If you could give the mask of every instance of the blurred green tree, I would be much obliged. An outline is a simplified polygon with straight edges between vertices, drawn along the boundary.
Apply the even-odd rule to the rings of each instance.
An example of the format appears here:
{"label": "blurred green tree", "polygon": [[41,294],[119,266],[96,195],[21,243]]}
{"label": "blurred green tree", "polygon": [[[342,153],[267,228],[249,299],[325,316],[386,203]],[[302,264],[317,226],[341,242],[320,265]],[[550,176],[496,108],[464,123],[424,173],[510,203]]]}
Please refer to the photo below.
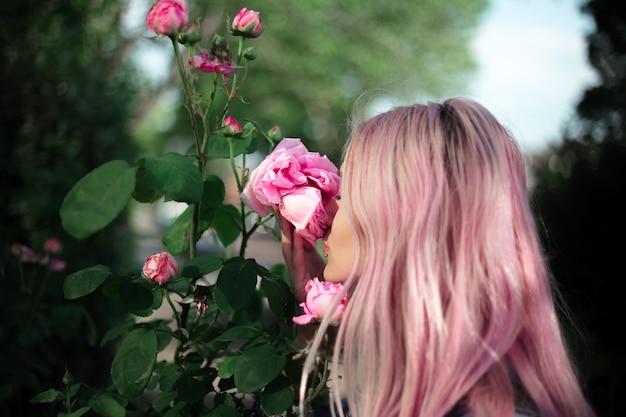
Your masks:
{"label": "blurred green tree", "polygon": [[621,258],[624,254],[624,245],[621,240],[626,233],[626,89],[626,12],[620,0],[594,0],[586,2],[582,10],[594,19],[596,29],[587,36],[589,61],[596,70],[600,83],[587,89],[577,107],[577,118],[564,134],[563,142],[535,161],[534,172],[537,182],[532,195],[537,204],[539,218],[545,223],[545,240],[551,267],[569,308],[577,318],[579,327],[572,336],[575,352],[578,356],[583,370],[581,377],[588,381],[588,393],[601,417],[623,415],[626,403],[620,393],[626,391],[626,346],[622,334],[623,322],[626,316],[621,305],[626,288],[626,276]]}
{"label": "blurred green tree", "polygon": [[[253,64],[255,71],[249,75],[246,82],[254,85],[248,96],[236,103],[238,113],[245,113],[247,100],[256,104],[254,118],[263,125],[278,123],[286,136],[299,137],[314,150],[321,151],[337,161],[346,136],[346,122],[355,99],[362,93],[377,90],[377,99],[398,102],[412,101],[424,97],[441,97],[451,92],[461,95],[476,66],[469,45],[480,18],[488,5],[488,0],[453,0],[444,2],[429,0],[414,2],[403,0],[380,2],[313,0],[302,2],[280,0],[244,5],[260,12],[265,30],[263,36],[247,45],[259,44],[258,58]],[[227,1],[223,9],[217,8],[214,1],[201,0],[197,6],[206,9],[193,14],[210,17],[203,21],[203,33],[213,33],[238,10]],[[172,137],[187,128],[185,116],[181,109],[177,124],[163,132],[163,137]],[[153,90],[162,95],[167,91],[162,83],[156,83]],[[175,73],[160,80],[165,83],[176,83]],[[148,136],[154,137],[156,132],[149,130]],[[148,102],[154,105],[158,102],[152,98]],[[165,49],[170,45],[162,42]]]}
{"label": "blurred green tree", "polygon": [[105,232],[84,242],[73,241],[62,229],[58,211],[65,195],[77,179],[105,161],[116,158],[129,159],[136,154],[127,127],[134,90],[125,55],[133,40],[120,32],[120,22],[126,3],[115,0],[91,1],[5,0],[0,3],[0,48],[2,59],[0,67],[0,181],[0,280],[2,284],[0,297],[0,416],[44,415],[32,410],[28,399],[44,388],[60,385],[65,365],[86,381],[92,381],[108,369],[106,356],[94,361],[89,355],[96,342],[94,332],[120,317],[118,311],[103,301],[88,306],[64,302],[62,294],[63,273],[55,272],[44,282],[45,268],[27,266],[25,278],[34,282],[27,288],[19,282],[20,270],[16,257],[9,254],[9,245],[14,242],[27,245],[40,253],[45,239],[56,236],[64,243],[63,257],[68,261],[67,272],[100,262],[121,266],[132,262],[132,241],[125,215]]}

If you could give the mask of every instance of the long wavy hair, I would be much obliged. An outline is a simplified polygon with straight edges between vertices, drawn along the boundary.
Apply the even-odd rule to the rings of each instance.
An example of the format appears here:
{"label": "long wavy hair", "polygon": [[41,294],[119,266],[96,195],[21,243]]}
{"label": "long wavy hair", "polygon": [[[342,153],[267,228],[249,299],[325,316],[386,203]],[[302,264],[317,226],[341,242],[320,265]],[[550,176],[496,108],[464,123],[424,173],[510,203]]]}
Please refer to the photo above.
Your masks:
{"label": "long wavy hair", "polygon": [[[455,98],[441,103],[397,107],[356,126],[345,149],[342,170],[342,208],[355,233],[365,265],[362,274],[348,278],[345,289],[353,287],[353,293],[337,335],[333,364],[333,375],[341,376],[352,417],[443,417],[457,411],[477,417],[513,417],[517,408],[542,417],[589,417],[594,415],[583,395],[565,346],[555,310],[554,295],[527,196],[524,161],[515,141],[487,109],[472,101]],[[308,360],[310,365],[327,323],[322,323]],[[333,399],[338,404],[342,394],[334,390]]]}

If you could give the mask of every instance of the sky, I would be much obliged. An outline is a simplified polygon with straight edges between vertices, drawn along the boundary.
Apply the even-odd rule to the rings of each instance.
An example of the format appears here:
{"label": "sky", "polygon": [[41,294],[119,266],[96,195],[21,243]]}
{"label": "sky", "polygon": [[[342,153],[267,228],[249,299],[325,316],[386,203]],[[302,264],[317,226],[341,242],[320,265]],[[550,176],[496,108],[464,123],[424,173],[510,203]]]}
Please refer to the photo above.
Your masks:
{"label": "sky", "polygon": [[492,4],[484,16],[472,44],[479,67],[467,96],[485,105],[510,130],[524,152],[529,153],[541,152],[551,143],[558,143],[564,123],[575,113],[575,107],[585,89],[594,84],[597,76],[587,62],[585,35],[593,31],[594,25],[589,16],[580,12],[579,0],[492,0]]}

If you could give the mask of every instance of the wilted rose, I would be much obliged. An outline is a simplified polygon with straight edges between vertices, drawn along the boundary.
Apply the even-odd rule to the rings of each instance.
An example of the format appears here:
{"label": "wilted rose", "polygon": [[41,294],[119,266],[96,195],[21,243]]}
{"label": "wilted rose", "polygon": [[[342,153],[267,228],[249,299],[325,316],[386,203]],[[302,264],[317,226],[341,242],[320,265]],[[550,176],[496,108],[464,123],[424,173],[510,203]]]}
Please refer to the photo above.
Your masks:
{"label": "wilted rose", "polygon": [[[342,284],[338,283],[322,282],[317,278],[308,281],[305,288],[307,292],[306,299],[300,305],[304,310],[304,314],[292,318],[293,322],[300,325],[304,325],[316,321],[320,321],[328,312],[330,306],[333,302],[343,290]],[[331,324],[338,324],[341,320],[349,299],[348,293],[346,293],[341,300],[336,308],[332,313]]]}
{"label": "wilted rose", "polygon": [[249,181],[241,195],[245,203],[258,214],[263,217],[270,214],[274,205],[279,205],[280,213],[295,226],[297,232],[314,245],[317,238],[322,237],[327,227],[327,217],[324,206],[338,191],[340,183],[337,167],[326,157],[314,152],[309,152],[299,139],[285,138],[276,147],[250,175]]}
{"label": "wilted rose", "polygon": [[189,62],[191,67],[198,70],[202,72],[212,73],[216,73],[222,75],[227,75],[234,71],[235,67],[233,66],[232,61],[223,61],[214,56],[207,52],[203,51],[201,55],[197,55],[192,58]]}
{"label": "wilted rose", "polygon": [[188,25],[188,10],[184,0],[160,0],[153,4],[148,13],[146,20],[148,27],[158,34],[163,35],[171,35],[175,34]]}
{"label": "wilted rose", "polygon": [[232,32],[237,36],[242,36],[250,38],[256,38],[262,33],[262,25],[259,12],[245,8],[243,8],[238,13],[233,20],[232,25]]}
{"label": "wilted rose", "polygon": [[174,257],[169,252],[162,252],[151,255],[146,261],[142,269],[143,276],[150,281],[159,285],[162,285],[170,281],[170,279],[178,274],[178,266]]}

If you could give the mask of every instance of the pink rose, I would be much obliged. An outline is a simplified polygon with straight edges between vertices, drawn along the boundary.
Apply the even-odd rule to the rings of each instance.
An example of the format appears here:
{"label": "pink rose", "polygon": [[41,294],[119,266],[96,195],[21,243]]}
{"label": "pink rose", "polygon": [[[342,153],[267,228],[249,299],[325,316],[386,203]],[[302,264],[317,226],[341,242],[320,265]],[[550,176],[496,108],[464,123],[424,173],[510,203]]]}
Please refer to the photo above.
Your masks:
{"label": "pink rose", "polygon": [[243,8],[238,13],[233,20],[232,25],[232,30],[235,35],[251,38],[256,38],[261,34],[262,26],[259,12],[245,8]]}
{"label": "pink rose", "polygon": [[50,258],[49,268],[51,271],[60,272],[65,270],[67,266],[67,262],[65,260],[57,258],[52,258],[51,260]]}
{"label": "pink rose", "polygon": [[148,13],[146,20],[148,27],[158,34],[163,35],[170,35],[175,34],[188,25],[188,10],[184,0],[158,0],[151,8]]}
{"label": "pink rose", "polygon": [[170,279],[178,274],[178,266],[174,257],[169,252],[161,252],[152,255],[147,259],[142,269],[143,276],[150,281],[159,285],[163,285],[170,281]]}
{"label": "pink rose", "polygon": [[21,262],[36,262],[36,257],[33,250],[30,247],[16,243],[13,243],[10,248],[10,253],[15,256],[19,258]]}
{"label": "pink rose", "polygon": [[[305,301],[299,305],[303,308],[305,314],[298,316],[292,318],[293,322],[300,325],[308,324],[314,321],[320,321],[326,314],[330,305],[341,292],[343,288],[342,284],[338,283],[322,282],[317,277],[307,282],[305,289],[307,293]],[[341,320],[350,296],[346,293],[333,313],[331,320],[331,324],[338,324]]]}
{"label": "pink rose", "polygon": [[51,254],[60,254],[62,251],[62,245],[59,239],[55,238],[49,238],[44,244],[44,251]]}
{"label": "pink rose", "polygon": [[323,205],[320,190],[316,188],[307,186],[298,188],[288,194],[284,195],[279,206],[279,210],[285,219],[294,225],[295,229],[300,235],[314,246],[318,238],[323,236],[328,225],[327,221],[328,217]]}
{"label": "pink rose", "polygon": [[[291,138],[285,138],[276,147],[250,175],[249,181],[241,195],[245,203],[254,211],[262,217],[269,215],[272,211],[272,205],[279,205],[279,210],[284,217],[294,224],[298,233],[314,244],[317,238],[322,237],[327,227],[327,217],[324,206],[339,190],[340,180],[337,169],[328,158],[315,152],[309,152],[299,139]],[[283,199],[289,195],[287,202]]]}

